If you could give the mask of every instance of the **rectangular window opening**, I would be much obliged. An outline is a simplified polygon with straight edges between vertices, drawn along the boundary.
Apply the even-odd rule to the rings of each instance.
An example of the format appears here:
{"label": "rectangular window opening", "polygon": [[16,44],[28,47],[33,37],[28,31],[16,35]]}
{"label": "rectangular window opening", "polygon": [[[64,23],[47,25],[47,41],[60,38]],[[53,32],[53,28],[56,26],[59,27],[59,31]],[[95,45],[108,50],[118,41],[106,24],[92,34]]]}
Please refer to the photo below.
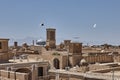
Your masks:
{"label": "rectangular window opening", "polygon": [[0,49],[2,49],[2,42],[0,42]]}
{"label": "rectangular window opening", "polygon": [[43,76],[43,67],[38,67],[38,76]]}

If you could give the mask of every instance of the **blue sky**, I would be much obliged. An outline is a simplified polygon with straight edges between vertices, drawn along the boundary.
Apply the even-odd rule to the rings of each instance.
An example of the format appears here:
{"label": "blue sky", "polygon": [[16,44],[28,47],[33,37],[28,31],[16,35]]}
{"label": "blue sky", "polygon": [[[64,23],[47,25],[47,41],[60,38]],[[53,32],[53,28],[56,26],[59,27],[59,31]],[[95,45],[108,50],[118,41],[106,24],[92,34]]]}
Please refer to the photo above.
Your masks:
{"label": "blue sky", "polygon": [[[7,38],[22,39],[28,37],[33,37],[38,39],[42,38],[44,41],[46,38],[46,28],[51,27],[56,28],[56,31],[57,43],[59,43],[65,39],[70,39],[74,41],[79,41],[84,43],[85,44],[89,43],[90,44],[100,44],[105,43],[116,44],[120,44],[120,18],[120,0],[0,0],[0,37],[3,38]],[[45,27],[40,27],[39,23],[43,23],[44,21]],[[95,23],[97,27],[93,28],[93,26]],[[75,39],[74,37],[79,37],[79,39]]]}

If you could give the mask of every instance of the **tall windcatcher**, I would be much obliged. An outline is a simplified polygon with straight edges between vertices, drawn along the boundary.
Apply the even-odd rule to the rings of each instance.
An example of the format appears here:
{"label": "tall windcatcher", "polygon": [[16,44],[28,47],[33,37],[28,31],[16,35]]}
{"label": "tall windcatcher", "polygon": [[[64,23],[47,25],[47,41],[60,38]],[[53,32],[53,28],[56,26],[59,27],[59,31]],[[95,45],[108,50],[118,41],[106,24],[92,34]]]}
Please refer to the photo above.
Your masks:
{"label": "tall windcatcher", "polygon": [[47,34],[45,35],[47,36],[46,41],[46,45],[50,47],[49,48],[53,49],[56,48],[56,29],[52,28],[47,28],[46,31]]}

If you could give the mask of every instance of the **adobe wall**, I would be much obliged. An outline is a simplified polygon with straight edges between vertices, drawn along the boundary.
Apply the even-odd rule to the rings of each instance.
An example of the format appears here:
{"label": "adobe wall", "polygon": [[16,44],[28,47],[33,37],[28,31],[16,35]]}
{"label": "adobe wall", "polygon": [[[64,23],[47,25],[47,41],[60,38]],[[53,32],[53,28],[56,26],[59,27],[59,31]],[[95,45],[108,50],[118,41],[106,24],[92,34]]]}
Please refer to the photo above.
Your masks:
{"label": "adobe wall", "polygon": [[60,66],[59,65],[60,69],[64,69],[67,65],[67,56],[65,55],[41,55],[41,58],[45,59],[43,60],[48,60],[49,61],[52,68],[53,68],[54,64],[53,66],[53,61],[56,57],[58,59],[60,63],[59,62]]}
{"label": "adobe wall", "polygon": [[115,55],[117,56],[113,56],[114,62],[120,62],[120,55]]}
{"label": "adobe wall", "polygon": [[71,66],[71,67],[75,67],[73,66],[79,65],[80,61],[81,61],[82,57],[81,55],[72,55],[70,56],[69,57],[70,62]]}
{"label": "adobe wall", "polygon": [[4,39],[1,40],[0,38],[0,52],[8,52],[8,40],[7,39],[3,40]]}
{"label": "adobe wall", "polygon": [[61,59],[62,64],[61,69],[65,69],[66,66],[67,68],[67,62],[68,64],[67,60],[68,62],[68,57],[66,56],[62,56],[62,61]]}
{"label": "adobe wall", "polygon": [[92,71],[93,72],[102,73],[106,73],[114,70],[115,71],[120,71],[120,67],[116,67],[114,68],[109,68],[96,70]]}
{"label": "adobe wall", "polygon": [[18,80],[28,80],[28,74],[26,73],[13,72],[13,71],[0,70],[0,76],[1,80],[2,80],[6,79],[4,80],[8,79],[11,80],[9,79],[13,80],[11,79]]}
{"label": "adobe wall", "polygon": [[[32,73],[32,80],[37,80],[39,76],[40,77],[39,75],[38,77],[38,69],[39,67],[43,67],[43,74],[42,72],[43,76],[47,76],[48,74],[48,62],[29,62],[27,63],[12,63],[0,64],[0,70],[9,71],[7,70],[12,71],[16,73],[18,72],[15,71],[19,70],[23,72],[27,70],[30,70],[28,71]],[[26,75],[24,75],[17,73],[19,74],[16,74],[16,75],[19,79],[20,80],[25,80],[23,79],[21,79],[20,75],[21,76],[26,77]],[[6,73],[2,72],[5,73],[2,75],[6,77],[7,76],[9,75],[4,75],[5,74],[9,74],[8,73],[7,71]],[[14,73],[11,73],[11,76],[14,77]],[[28,79],[24,79],[26,80],[28,80]]]}
{"label": "adobe wall", "polygon": [[15,55],[12,53],[0,53],[0,61],[7,61]]}
{"label": "adobe wall", "polygon": [[100,63],[109,62],[113,62],[114,61],[112,55],[98,55],[96,56],[84,56],[84,59],[89,63],[94,63],[99,62]]}

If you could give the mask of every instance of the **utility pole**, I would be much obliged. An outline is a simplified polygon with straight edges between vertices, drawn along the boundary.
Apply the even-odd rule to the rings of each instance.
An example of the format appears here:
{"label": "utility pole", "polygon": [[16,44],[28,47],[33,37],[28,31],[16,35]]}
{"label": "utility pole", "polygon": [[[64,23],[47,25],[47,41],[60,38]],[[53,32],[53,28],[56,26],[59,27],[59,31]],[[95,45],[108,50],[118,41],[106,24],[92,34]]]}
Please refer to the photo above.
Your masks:
{"label": "utility pole", "polygon": [[112,68],[112,80],[114,80],[114,68]]}

